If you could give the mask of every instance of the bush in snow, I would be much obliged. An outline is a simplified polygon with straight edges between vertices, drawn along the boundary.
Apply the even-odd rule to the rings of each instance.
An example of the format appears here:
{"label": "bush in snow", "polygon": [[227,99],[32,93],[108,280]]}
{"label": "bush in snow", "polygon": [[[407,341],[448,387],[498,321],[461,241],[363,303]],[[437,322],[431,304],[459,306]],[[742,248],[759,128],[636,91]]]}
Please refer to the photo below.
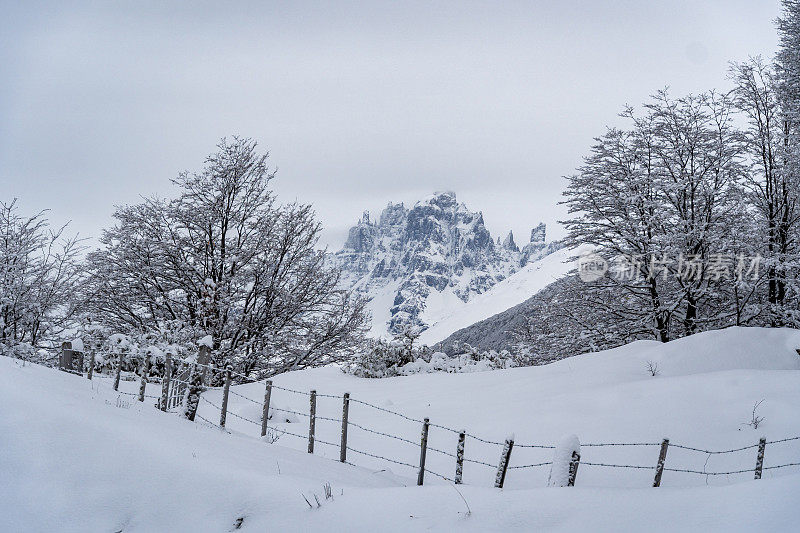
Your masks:
{"label": "bush in snow", "polygon": [[[39,352],[35,347],[28,343],[20,342],[14,342],[4,343],[0,342],[0,355],[25,360],[25,361],[38,362]],[[49,354],[44,353],[43,359],[49,357]]]}
{"label": "bush in snow", "polygon": [[344,371],[359,377],[376,378],[389,377],[399,375],[399,367],[414,360],[416,355],[422,354],[420,349],[415,349],[408,351],[407,347],[400,342],[379,339],[366,341],[363,345],[362,350],[343,366]]}
{"label": "bush in snow", "polygon": [[479,354],[466,353],[454,356],[449,356],[443,352],[436,352],[431,355],[429,360],[420,358],[401,367],[398,372],[403,375],[438,372],[459,373],[479,372],[503,368],[507,368],[510,360],[505,358],[496,352],[492,351]]}
{"label": "bush in snow", "polygon": [[391,341],[377,340],[371,342],[364,351],[351,360],[344,368],[345,372],[361,377],[376,378],[436,372],[460,373],[477,372],[519,366],[517,357],[507,351],[497,352],[493,350],[481,352],[466,343],[462,343],[457,347],[462,352],[451,356],[441,351],[433,352],[426,346],[416,347],[409,349],[408,345],[399,340]]}

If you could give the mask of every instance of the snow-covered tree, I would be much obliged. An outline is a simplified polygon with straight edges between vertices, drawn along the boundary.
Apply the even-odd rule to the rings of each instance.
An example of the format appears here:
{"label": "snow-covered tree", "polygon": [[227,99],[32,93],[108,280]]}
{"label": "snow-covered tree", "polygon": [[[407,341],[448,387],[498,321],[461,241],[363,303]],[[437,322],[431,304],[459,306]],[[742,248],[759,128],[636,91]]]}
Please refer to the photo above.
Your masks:
{"label": "snow-covered tree", "polygon": [[747,202],[752,209],[756,223],[749,235],[752,251],[764,257],[764,273],[767,305],[758,307],[758,313],[765,311],[763,319],[772,325],[783,325],[796,305],[792,303],[789,288],[796,276],[798,253],[797,233],[800,222],[800,183],[791,163],[794,157],[787,142],[788,111],[781,105],[779,84],[772,67],[763,63],[760,58],[753,58],[747,62],[734,64],[731,69],[731,77],[736,85],[733,92],[736,106],[747,119],[748,125],[742,133],[747,153],[748,170],[746,175]]}
{"label": "snow-covered tree", "polygon": [[68,325],[76,312],[78,299],[76,295],[82,279],[82,270],[79,266],[81,243],[77,237],[66,237],[65,232],[66,226],[52,229],[43,211],[30,217],[21,215],[15,200],[8,203],[0,201],[0,350],[12,350],[21,345],[42,346],[45,341],[55,341]]}
{"label": "snow-covered tree", "polygon": [[[628,130],[612,129],[599,138],[577,174],[568,178],[565,203],[573,217],[565,222],[569,244],[592,244],[619,274],[587,283],[578,297],[593,299],[595,306],[629,324],[628,331],[634,334],[643,327],[649,326],[655,338],[664,341],[708,327],[726,313],[726,299],[719,296],[723,277],[708,269],[714,257],[729,257],[731,241],[740,233],[739,221],[746,219],[742,210],[741,182],[743,170],[739,161],[742,148],[732,121],[732,105],[730,99],[711,93],[674,99],[660,90],[645,106],[642,116],[629,109],[623,115],[632,124]],[[689,271],[690,263],[697,266]]]}
{"label": "snow-covered tree", "polygon": [[628,320],[650,328],[658,340],[667,341],[670,337],[670,321],[678,299],[673,288],[669,294],[658,272],[647,258],[663,256],[666,252],[662,234],[663,199],[659,197],[654,172],[652,131],[640,119],[635,130],[611,129],[599,137],[578,173],[569,177],[564,201],[573,217],[564,223],[569,233],[566,243],[570,245],[593,244],[608,261],[618,257],[642,258],[642,261],[631,261],[631,279],[604,278],[586,287],[587,291],[604,291],[619,287],[634,299],[635,305],[626,304],[618,307],[617,311],[626,315]]}
{"label": "snow-covered tree", "polygon": [[180,324],[182,329],[194,330],[196,338],[210,334],[214,344],[213,357],[217,364],[233,363],[238,372],[262,376],[341,360],[354,352],[362,337],[367,318],[363,300],[338,289],[340,272],[327,261],[324,251],[317,249],[320,227],[310,206],[295,203],[279,205],[269,185],[275,174],[267,166],[267,154],[258,154],[254,140],[236,138],[222,141],[199,173],[183,173],[173,180],[179,195],[173,200],[150,198],[139,204],[117,208],[115,226],[103,232],[101,249],[88,255],[93,287],[89,300],[97,316],[122,330],[163,330],[166,324]]}
{"label": "snow-covered tree", "polygon": [[[659,199],[663,202],[659,216],[659,230],[668,262],[662,267],[679,288],[683,333],[688,335],[698,331],[698,321],[714,320],[720,311],[709,306],[716,290],[715,283],[723,277],[710,270],[715,260],[729,257],[724,245],[737,230],[740,204],[739,184],[743,173],[740,163],[741,149],[737,131],[733,125],[733,107],[729,98],[713,93],[673,99],[664,91],[659,91],[653,100],[645,106],[650,115],[646,120],[646,125],[653,128],[654,177]],[[700,264],[700,272],[687,271],[689,260]]]}
{"label": "snow-covered tree", "polygon": [[779,37],[779,50],[776,56],[776,67],[778,83],[778,91],[784,113],[784,126],[787,136],[793,137],[791,144],[796,145],[796,141],[800,127],[800,0],[782,0],[782,13],[777,22]]}

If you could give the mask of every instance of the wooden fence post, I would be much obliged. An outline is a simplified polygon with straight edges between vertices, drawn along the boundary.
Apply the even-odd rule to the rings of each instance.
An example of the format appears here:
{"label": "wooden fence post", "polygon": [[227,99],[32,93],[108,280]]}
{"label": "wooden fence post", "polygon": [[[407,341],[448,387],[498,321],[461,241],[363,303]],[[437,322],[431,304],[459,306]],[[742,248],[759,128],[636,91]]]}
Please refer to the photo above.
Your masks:
{"label": "wooden fence post", "polygon": [[208,375],[210,362],[211,362],[211,348],[206,345],[198,345],[198,351],[197,362],[201,369],[201,379],[202,383],[209,383],[210,376]]}
{"label": "wooden fence post", "polygon": [[766,438],[762,437],[759,442],[758,452],[756,465],[755,472],[755,479],[757,480],[761,479],[763,466],[765,448],[766,444]]}
{"label": "wooden fence post", "polygon": [[113,388],[115,391],[119,391],[119,386],[121,375],[123,352],[120,350],[118,354]]}
{"label": "wooden fence post", "polygon": [[221,409],[220,420],[219,424],[221,428],[225,427],[228,404],[229,393],[231,381],[231,376],[232,368],[230,364],[227,364],[225,372],[225,379]]}
{"label": "wooden fence post", "polygon": [[341,434],[340,455],[340,462],[344,463],[346,462],[347,442],[348,420],[350,395],[347,391],[343,396],[342,426]]}
{"label": "wooden fence post", "polygon": [[170,384],[171,374],[171,353],[167,352],[165,356],[164,372],[162,379],[162,387],[161,402],[160,409],[163,411],[167,411],[168,407],[168,400]]}
{"label": "wooden fence post", "polygon": [[83,375],[83,371],[85,359],[85,354],[81,351],[77,351],[73,350],[72,364],[75,369],[76,373],[81,376]]}
{"label": "wooden fence post", "polygon": [[150,358],[146,354],[146,358],[143,362],[140,371],[140,384],[138,397],[138,401],[144,402],[147,382],[150,364]]}
{"label": "wooden fence post", "polygon": [[95,364],[95,351],[91,349],[90,357],[89,366],[87,370],[87,379],[92,380],[93,376],[93,372]]}
{"label": "wooden fence post", "polygon": [[572,458],[569,468],[568,486],[574,486],[577,474],[579,464],[581,455],[577,451],[573,451]]}
{"label": "wooden fence post", "polygon": [[496,488],[503,488],[504,483],[510,459],[511,452],[515,441],[511,438],[505,440],[505,442],[496,476],[495,485]]}
{"label": "wooden fence post", "polygon": [[198,364],[193,364],[192,367],[189,380],[188,391],[186,399],[185,416],[189,421],[194,421],[199,404],[200,395],[202,391],[203,377],[204,372],[203,367],[198,368]]}
{"label": "wooden fence post", "polygon": [[271,397],[272,384],[272,380],[267,380],[264,398],[262,413],[261,436],[264,437],[267,432],[267,426],[269,414],[269,409]]}
{"label": "wooden fence post", "polygon": [[664,438],[662,442],[658,459],[655,476],[654,480],[653,487],[659,487],[661,482],[666,457],[669,444],[669,438]]}
{"label": "wooden fence post", "polygon": [[310,413],[308,445],[308,453],[313,454],[314,450],[315,421],[316,413],[316,390],[312,390],[310,393]]}
{"label": "wooden fence post", "polygon": [[59,359],[59,369],[65,371],[70,371],[72,368],[72,343],[69,341],[63,341],[62,344],[62,348],[61,353]]}
{"label": "wooden fence post", "polygon": [[456,460],[456,470],[454,480],[454,484],[462,484],[463,468],[464,452],[466,432],[464,429],[459,434],[457,447]]}
{"label": "wooden fence post", "polygon": [[423,485],[425,469],[427,445],[429,429],[429,418],[425,417],[423,423],[423,427],[421,437],[421,446],[419,464],[417,486],[422,486]]}

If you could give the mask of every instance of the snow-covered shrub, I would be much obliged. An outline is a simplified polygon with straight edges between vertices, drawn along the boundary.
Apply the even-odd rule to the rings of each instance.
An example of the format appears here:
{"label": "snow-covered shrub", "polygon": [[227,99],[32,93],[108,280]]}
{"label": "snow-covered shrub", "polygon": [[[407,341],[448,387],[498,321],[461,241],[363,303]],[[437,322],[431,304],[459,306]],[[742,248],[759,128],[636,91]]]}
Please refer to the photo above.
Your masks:
{"label": "snow-covered shrub", "polygon": [[422,349],[414,349],[410,352],[401,342],[379,339],[365,342],[362,350],[358,353],[343,367],[344,371],[359,377],[374,378],[390,377],[398,375],[400,367],[410,362],[423,353]]}
{"label": "snow-covered shrub", "polygon": [[471,351],[450,357],[445,352],[436,352],[431,355],[429,361],[421,358],[400,367],[398,371],[403,375],[438,372],[459,373],[479,372],[516,366],[510,354],[506,351],[500,352],[490,351],[481,353]]}
{"label": "snow-covered shrub", "polygon": [[519,366],[515,356],[505,350],[498,352],[492,350],[481,352],[466,343],[461,343],[458,347],[462,352],[451,356],[441,351],[433,352],[426,346],[416,347],[409,351],[408,347],[401,342],[379,340],[371,342],[365,350],[350,361],[344,368],[345,372],[361,377],[376,378],[436,372],[459,373],[478,372]]}
{"label": "snow-covered shrub", "polygon": [[30,344],[25,342],[12,342],[4,343],[0,342],[0,355],[23,360],[36,362],[35,360],[38,354],[38,350]]}

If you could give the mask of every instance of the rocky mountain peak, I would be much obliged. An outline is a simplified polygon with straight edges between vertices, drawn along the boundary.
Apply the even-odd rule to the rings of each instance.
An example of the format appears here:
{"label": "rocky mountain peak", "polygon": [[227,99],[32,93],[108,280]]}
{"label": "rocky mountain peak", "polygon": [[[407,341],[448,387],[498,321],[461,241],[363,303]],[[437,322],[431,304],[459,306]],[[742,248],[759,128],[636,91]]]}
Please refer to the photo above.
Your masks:
{"label": "rocky mountain peak", "polygon": [[452,299],[463,302],[490,289],[493,285],[512,274],[530,258],[540,256],[544,247],[544,224],[533,229],[531,242],[520,251],[510,232],[501,245],[496,245],[485,225],[482,213],[470,211],[464,203],[459,203],[453,191],[436,192],[417,202],[409,210],[402,204],[388,204],[375,223],[366,211],[357,224],[350,229],[344,247],[334,255],[345,272],[345,285],[372,297],[373,333],[396,333],[411,326],[425,329],[442,309],[436,309],[435,301],[439,305]]}

